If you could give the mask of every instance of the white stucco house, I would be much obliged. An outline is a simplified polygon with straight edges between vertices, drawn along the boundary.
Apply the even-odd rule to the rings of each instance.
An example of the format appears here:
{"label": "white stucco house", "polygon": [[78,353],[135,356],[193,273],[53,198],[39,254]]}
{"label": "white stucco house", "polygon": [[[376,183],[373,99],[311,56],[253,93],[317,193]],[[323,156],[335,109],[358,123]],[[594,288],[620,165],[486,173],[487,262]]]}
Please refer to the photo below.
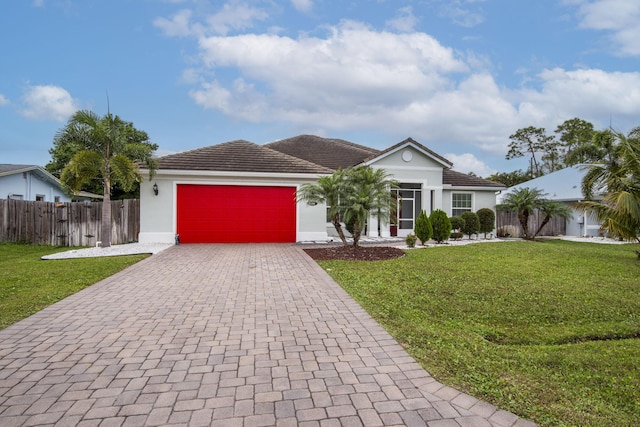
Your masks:
{"label": "white stucco house", "polygon": [[86,201],[103,197],[104,196],[86,192],[78,192],[72,198],[64,192],[61,182],[54,176],[42,167],[35,165],[7,164],[0,164],[0,199],[57,202]]}
{"label": "white stucco house", "polygon": [[557,171],[548,174],[508,188],[497,197],[499,203],[503,200],[504,196],[516,190],[523,188],[536,188],[544,193],[546,198],[564,203],[573,210],[573,216],[566,220],[566,235],[571,236],[592,237],[599,236],[601,224],[593,216],[581,212],[573,208],[574,203],[585,200],[581,187],[582,181],[588,169],[588,165],[579,164]]}
{"label": "white stucco house", "polygon": [[327,241],[335,232],[326,215],[327,207],[321,204],[313,206],[295,200],[296,192],[302,184],[315,182],[318,177],[331,174],[339,168],[363,165],[385,169],[400,183],[397,227],[381,223],[373,215],[369,220],[367,230],[369,236],[405,236],[413,230],[416,218],[422,208],[428,213],[440,208],[450,216],[485,208],[495,209],[497,192],[506,188],[501,184],[453,171],[451,162],[414,140],[409,138],[382,151],[342,140],[303,135],[262,145],[246,141],[233,141],[158,158],[159,167],[154,178],[141,184],[141,227],[139,241],[173,243],[178,234],[181,243]]}

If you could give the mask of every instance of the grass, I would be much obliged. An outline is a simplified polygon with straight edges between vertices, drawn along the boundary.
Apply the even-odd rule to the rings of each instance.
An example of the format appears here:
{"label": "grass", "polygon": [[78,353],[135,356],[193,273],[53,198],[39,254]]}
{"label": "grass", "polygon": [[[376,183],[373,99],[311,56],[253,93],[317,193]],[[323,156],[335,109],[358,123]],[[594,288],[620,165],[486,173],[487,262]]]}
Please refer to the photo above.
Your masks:
{"label": "grass", "polygon": [[438,380],[545,426],[636,426],[640,417],[640,267],[633,245],[606,245],[550,240],[542,242],[512,242],[410,250],[405,258],[380,262],[322,261],[322,266]]}
{"label": "grass", "polygon": [[46,307],[103,279],[147,257],[147,255],[59,260],[40,260],[41,256],[72,249],[67,247],[56,248],[49,246],[10,244],[0,244],[0,330],[41,310]]}

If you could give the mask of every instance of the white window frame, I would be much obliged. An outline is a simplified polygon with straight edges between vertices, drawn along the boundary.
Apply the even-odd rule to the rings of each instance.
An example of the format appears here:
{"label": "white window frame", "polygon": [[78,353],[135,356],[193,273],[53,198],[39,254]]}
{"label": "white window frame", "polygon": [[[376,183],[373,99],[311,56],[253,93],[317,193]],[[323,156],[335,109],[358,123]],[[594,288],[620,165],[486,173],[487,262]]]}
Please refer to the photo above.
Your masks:
{"label": "white window frame", "polygon": [[[451,216],[461,216],[465,212],[474,212],[474,192],[452,192],[451,199]],[[462,207],[458,206],[455,206],[455,195],[462,195],[469,196],[470,206],[466,206]],[[457,210],[460,213],[456,213]]]}

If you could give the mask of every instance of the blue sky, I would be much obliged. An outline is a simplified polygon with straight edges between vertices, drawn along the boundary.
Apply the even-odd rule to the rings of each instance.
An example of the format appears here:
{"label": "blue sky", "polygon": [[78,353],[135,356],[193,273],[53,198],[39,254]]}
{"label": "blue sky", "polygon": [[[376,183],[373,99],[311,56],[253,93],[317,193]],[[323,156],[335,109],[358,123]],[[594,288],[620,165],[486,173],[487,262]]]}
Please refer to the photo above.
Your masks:
{"label": "blue sky", "polygon": [[0,6],[0,163],[47,164],[54,135],[77,109],[89,109],[101,115],[107,113],[107,93],[111,111],[145,131],[160,148],[159,156],[242,138],[260,144],[301,134],[311,134],[342,139],[383,149],[410,136],[452,161],[456,170],[487,176],[494,172],[527,168],[524,160],[505,160],[510,134],[523,127],[538,125],[552,134],[558,124],[575,116],[593,122],[597,129],[612,126],[625,133],[640,123],[640,0],[226,0],[8,0]]}

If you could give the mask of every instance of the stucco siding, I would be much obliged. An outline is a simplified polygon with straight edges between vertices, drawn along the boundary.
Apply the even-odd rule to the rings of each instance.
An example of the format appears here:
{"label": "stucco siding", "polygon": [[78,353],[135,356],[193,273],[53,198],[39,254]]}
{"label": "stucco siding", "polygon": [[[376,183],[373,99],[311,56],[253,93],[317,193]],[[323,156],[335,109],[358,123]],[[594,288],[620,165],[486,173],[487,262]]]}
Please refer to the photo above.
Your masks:
{"label": "stucco siding", "polygon": [[53,185],[49,182],[43,180],[30,171],[23,173],[18,173],[0,177],[0,198],[7,199],[11,196],[16,195],[21,195],[23,199],[32,201],[36,200],[36,196],[40,195],[44,196],[44,201],[54,202],[57,195],[61,202],[67,202],[71,199],[58,187]]}
{"label": "stucco siding", "polygon": [[452,216],[452,194],[457,193],[472,194],[472,205],[471,210],[476,213],[479,209],[486,208],[492,209],[495,213],[496,205],[496,195],[494,191],[483,191],[459,189],[448,189],[443,191],[442,210],[446,212],[448,216]]}

